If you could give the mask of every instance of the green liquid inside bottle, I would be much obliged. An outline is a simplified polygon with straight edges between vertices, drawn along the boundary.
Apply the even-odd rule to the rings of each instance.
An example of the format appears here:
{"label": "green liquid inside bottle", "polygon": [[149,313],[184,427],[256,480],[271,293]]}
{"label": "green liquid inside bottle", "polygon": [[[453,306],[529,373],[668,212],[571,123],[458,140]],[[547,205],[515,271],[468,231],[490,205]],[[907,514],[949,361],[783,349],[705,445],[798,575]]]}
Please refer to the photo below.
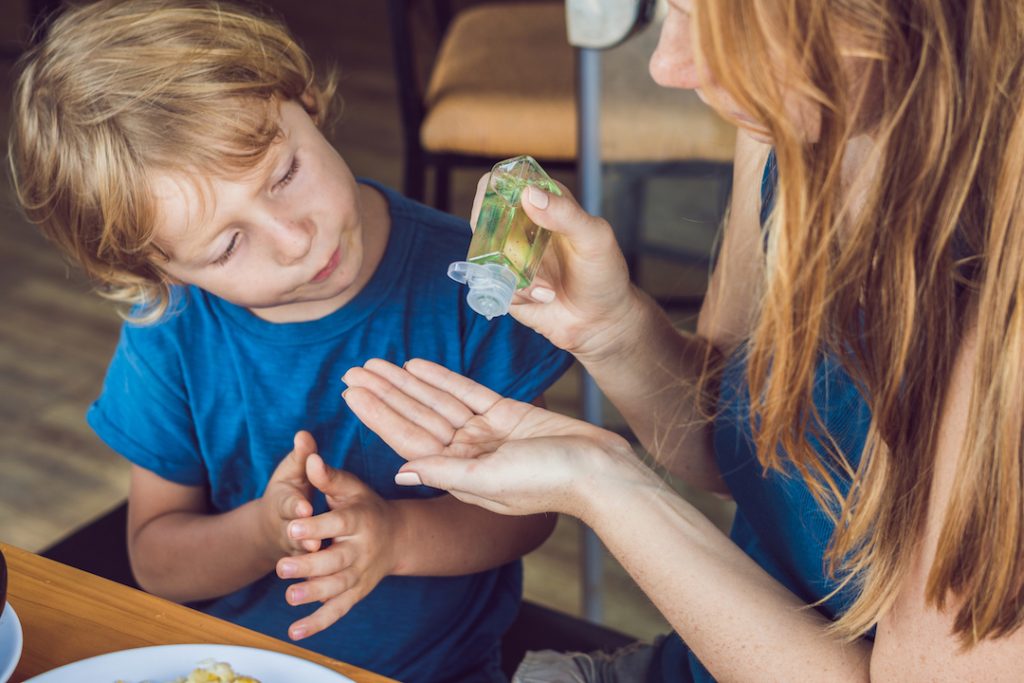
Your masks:
{"label": "green liquid inside bottle", "polygon": [[466,260],[449,266],[449,277],[470,286],[469,303],[474,310],[490,318],[507,313],[514,290],[528,286],[533,280],[545,249],[550,241],[551,233],[531,222],[522,207],[522,194],[530,184],[560,197],[561,191],[535,160],[527,155],[500,162],[493,167]]}

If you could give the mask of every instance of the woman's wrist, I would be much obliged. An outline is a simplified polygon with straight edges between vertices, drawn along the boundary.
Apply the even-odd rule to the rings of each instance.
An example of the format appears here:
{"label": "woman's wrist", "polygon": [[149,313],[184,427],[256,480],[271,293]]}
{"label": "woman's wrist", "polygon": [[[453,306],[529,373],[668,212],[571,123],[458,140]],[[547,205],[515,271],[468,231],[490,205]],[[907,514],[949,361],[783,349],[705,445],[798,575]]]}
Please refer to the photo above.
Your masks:
{"label": "woman's wrist", "polygon": [[650,490],[663,487],[663,483],[655,472],[641,462],[629,442],[617,435],[613,435],[595,451],[595,458],[591,460],[591,466],[576,479],[573,495],[574,509],[566,512],[575,516],[595,530],[602,528],[607,520],[609,514],[615,516],[614,509],[621,509],[624,497],[649,495]]}
{"label": "woman's wrist", "polygon": [[642,329],[649,324],[652,301],[634,285],[630,283],[627,297],[617,311],[608,312],[605,324],[591,333],[586,346],[573,353],[586,368],[611,362],[613,363],[624,354],[631,354],[637,345],[637,340],[643,335]]}

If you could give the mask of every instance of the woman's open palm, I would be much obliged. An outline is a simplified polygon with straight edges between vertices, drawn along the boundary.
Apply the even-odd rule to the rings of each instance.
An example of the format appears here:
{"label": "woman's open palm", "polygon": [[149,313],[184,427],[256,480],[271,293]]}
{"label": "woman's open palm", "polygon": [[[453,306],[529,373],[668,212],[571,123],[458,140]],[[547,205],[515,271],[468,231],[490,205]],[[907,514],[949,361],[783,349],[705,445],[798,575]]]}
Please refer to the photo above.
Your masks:
{"label": "woman's open palm", "polygon": [[343,377],[349,387],[343,396],[354,413],[410,464],[403,467],[397,481],[405,484],[413,472],[424,484],[447,490],[462,500],[505,514],[530,514],[543,511],[555,511],[578,515],[583,511],[576,509],[575,487],[602,461],[600,455],[610,451],[622,455],[632,453],[627,442],[616,434],[529,404],[504,398],[484,386],[426,360],[412,360],[403,368],[375,358],[360,368],[353,368]]}

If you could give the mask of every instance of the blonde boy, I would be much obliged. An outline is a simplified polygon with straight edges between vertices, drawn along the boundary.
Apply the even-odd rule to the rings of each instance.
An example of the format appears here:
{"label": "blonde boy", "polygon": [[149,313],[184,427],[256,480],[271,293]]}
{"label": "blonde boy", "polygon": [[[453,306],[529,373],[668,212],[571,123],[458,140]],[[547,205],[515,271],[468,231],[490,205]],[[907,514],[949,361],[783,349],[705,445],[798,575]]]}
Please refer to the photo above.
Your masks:
{"label": "blonde boy", "polygon": [[128,540],[133,569],[143,588],[278,637],[302,638],[313,649],[405,681],[499,681],[498,640],[515,615],[521,591],[520,556],[545,540],[553,521],[542,517],[500,517],[423,486],[410,491],[392,482],[403,460],[351,415],[340,396],[344,371],[380,355],[398,363],[425,356],[476,378],[502,394],[532,401],[564,371],[570,358],[508,318],[490,323],[469,311],[457,286],[444,276],[446,264],[465,255],[470,233],[464,222],[416,204],[371,181],[357,181],[320,131],[330,114],[335,82],[315,80],[310,60],[280,24],[252,10],[225,3],[140,0],[86,5],[66,11],[24,60],[17,84],[10,155],[20,200],[29,218],[112,299],[134,306],[88,421],[102,439],[132,463]]}

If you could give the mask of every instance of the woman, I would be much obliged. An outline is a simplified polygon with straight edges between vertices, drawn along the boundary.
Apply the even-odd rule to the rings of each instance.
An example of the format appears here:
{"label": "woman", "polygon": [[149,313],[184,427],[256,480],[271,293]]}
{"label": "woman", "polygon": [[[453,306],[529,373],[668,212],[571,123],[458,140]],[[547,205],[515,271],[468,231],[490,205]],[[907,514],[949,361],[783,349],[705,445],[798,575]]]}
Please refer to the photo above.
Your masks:
{"label": "woman", "polygon": [[737,521],[728,539],[638,460],[623,439],[595,427],[510,400],[423,360],[398,368],[375,360],[346,374],[348,405],[408,460],[395,481],[445,488],[463,500],[512,515],[551,510],[576,516],[591,526],[667,618],[678,634],[608,662],[562,658],[580,680],[837,680],[1019,680],[1024,655],[1024,492],[1021,441],[1024,420],[1024,53],[1024,8],[1018,0],[672,0],[650,72],[664,86],[694,89],[739,127],[733,197],[722,249],[694,335],[678,334],[651,300],[632,286],[608,224],[584,213],[574,201],[530,190],[526,211],[537,223],[558,233],[541,282],[513,308],[513,315],[580,359],[662,467],[692,483],[737,499]]}

